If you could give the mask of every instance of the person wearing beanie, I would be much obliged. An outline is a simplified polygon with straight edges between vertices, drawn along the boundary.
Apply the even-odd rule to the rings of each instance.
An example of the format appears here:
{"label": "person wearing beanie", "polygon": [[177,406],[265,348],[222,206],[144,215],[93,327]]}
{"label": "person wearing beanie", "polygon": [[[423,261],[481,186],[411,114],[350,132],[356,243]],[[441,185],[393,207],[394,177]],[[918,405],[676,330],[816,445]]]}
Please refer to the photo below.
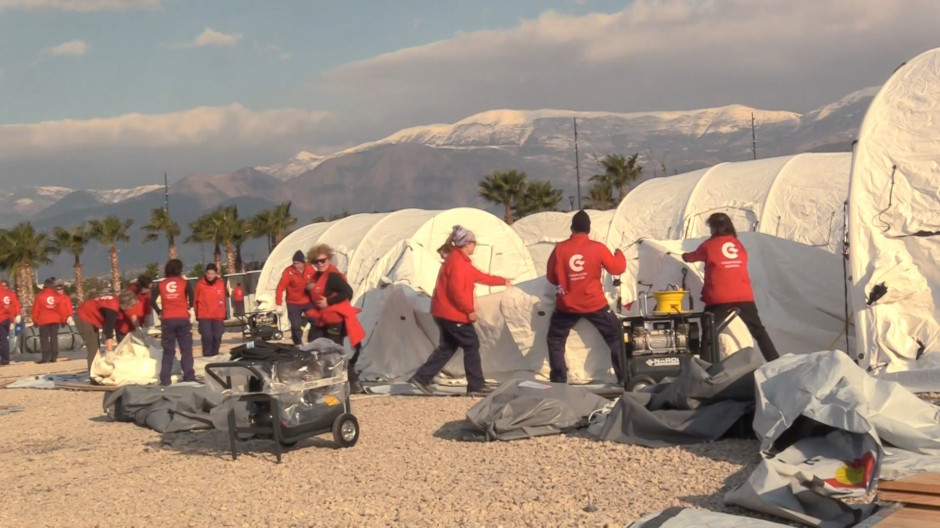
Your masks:
{"label": "person wearing beanie", "polygon": [[567,384],[567,366],[565,358],[566,343],[571,330],[580,319],[586,319],[595,326],[609,347],[611,360],[618,383],[622,384],[623,376],[620,363],[621,337],[620,323],[610,307],[604,293],[601,281],[602,270],[612,275],[619,275],[626,270],[626,259],[618,248],[613,254],[604,244],[589,239],[591,223],[589,215],[581,209],[572,218],[570,238],[557,244],[547,262],[547,280],[556,287],[556,307],[551,317],[547,340],[551,382]]}
{"label": "person wearing beanie", "polygon": [[431,313],[440,331],[440,343],[427,360],[410,379],[409,383],[425,394],[432,394],[430,383],[459,349],[463,349],[464,367],[467,379],[467,393],[471,396],[480,396],[490,393],[493,389],[486,386],[479,349],[479,339],[473,324],[478,319],[475,310],[474,285],[478,283],[493,286],[513,286],[509,279],[484,273],[472,265],[471,258],[476,248],[476,239],[471,231],[459,225],[454,227],[449,237],[437,251],[445,260],[439,271],[431,302]]}
{"label": "person wearing beanie", "polygon": [[219,354],[224,327],[224,321],[227,315],[227,290],[223,281],[218,277],[218,267],[213,263],[206,265],[204,277],[196,284],[194,299],[194,308],[202,344],[202,355],[207,358]]}
{"label": "person wearing beanie", "polygon": [[280,280],[276,288],[275,299],[276,304],[279,308],[286,301],[288,318],[290,322],[291,332],[291,337],[293,344],[298,345],[302,343],[302,328],[304,321],[303,314],[314,307],[307,291],[307,285],[314,279],[315,269],[311,265],[306,263],[305,257],[302,251],[298,250],[294,253],[291,265],[284,269]]}
{"label": "person wearing beanie", "polygon": [[62,304],[61,296],[56,293],[55,286],[55,277],[44,280],[43,290],[36,297],[33,304],[31,314],[33,322],[39,329],[41,359],[35,362],[40,364],[53,362],[57,360],[58,352],[58,338],[59,326],[63,318],[62,316],[65,308]]}

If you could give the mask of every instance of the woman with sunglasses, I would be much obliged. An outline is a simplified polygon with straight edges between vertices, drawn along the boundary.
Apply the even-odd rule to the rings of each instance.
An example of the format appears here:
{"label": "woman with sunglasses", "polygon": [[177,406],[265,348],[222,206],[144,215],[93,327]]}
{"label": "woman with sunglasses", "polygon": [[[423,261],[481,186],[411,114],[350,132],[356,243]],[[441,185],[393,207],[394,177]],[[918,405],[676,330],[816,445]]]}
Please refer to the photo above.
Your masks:
{"label": "woman with sunglasses", "polygon": [[310,249],[307,254],[308,261],[313,265],[315,272],[312,280],[307,287],[313,307],[304,313],[310,322],[308,342],[325,337],[341,345],[347,336],[355,352],[348,363],[348,376],[352,393],[364,393],[355,367],[361,350],[361,343],[366,335],[356,315],[362,311],[352,306],[351,301],[353,292],[344,274],[332,263],[334,255],[333,249],[325,244],[319,244]]}

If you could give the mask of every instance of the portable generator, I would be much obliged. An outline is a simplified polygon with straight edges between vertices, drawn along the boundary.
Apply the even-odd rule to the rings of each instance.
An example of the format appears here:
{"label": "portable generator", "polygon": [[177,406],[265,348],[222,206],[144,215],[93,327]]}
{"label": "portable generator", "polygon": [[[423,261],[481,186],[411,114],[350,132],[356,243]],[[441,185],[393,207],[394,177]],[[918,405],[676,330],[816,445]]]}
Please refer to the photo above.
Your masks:
{"label": "portable generator", "polygon": [[676,377],[684,365],[696,357],[713,364],[719,361],[718,335],[734,316],[734,312],[717,326],[713,313],[681,311],[681,299],[686,291],[655,292],[660,307],[670,309],[651,312],[645,309],[645,297],[640,298],[640,315],[621,319],[623,342],[621,353],[621,363],[624,375],[624,389],[628,391],[638,390],[657,383],[668,377]]}

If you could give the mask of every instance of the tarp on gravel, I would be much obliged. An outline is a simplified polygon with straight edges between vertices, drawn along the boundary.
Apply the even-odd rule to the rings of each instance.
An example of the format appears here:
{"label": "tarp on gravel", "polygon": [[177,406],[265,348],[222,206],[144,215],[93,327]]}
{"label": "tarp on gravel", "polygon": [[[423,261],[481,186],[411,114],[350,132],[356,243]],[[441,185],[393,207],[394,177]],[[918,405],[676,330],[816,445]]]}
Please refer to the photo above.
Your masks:
{"label": "tarp on gravel", "polygon": [[749,415],[754,410],[754,394],[753,373],[764,361],[757,349],[746,348],[713,365],[697,359],[686,364],[674,381],[653,386],[649,392],[625,392],[606,418],[597,439],[655,447],[707,442],[721,438],[742,418]]}
{"label": "tarp on gravel", "polygon": [[513,440],[555,434],[587,426],[589,415],[609,405],[609,401],[582,388],[565,384],[537,382],[513,379],[504,383],[492,393],[467,411],[467,419],[485,433],[486,440]]}
{"label": "tarp on gravel", "polygon": [[702,528],[782,528],[788,525],[746,517],[695,509],[674,507],[645,516],[628,525],[627,528],[687,528],[691,527]]}
{"label": "tarp on gravel", "polygon": [[105,395],[103,402],[104,411],[116,421],[127,422],[132,421],[140,426],[149,428],[162,433],[167,433],[214,428],[209,414],[212,409],[221,403],[221,398],[207,387],[200,385],[185,385],[181,384],[168,387],[131,385],[122,387]]}

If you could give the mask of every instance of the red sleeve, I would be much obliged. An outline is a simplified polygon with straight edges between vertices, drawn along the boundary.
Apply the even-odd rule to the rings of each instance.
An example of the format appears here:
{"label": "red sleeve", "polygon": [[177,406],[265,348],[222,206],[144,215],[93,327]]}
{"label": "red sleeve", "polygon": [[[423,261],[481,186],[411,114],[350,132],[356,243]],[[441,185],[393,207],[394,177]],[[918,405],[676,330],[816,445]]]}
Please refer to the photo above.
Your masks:
{"label": "red sleeve", "polygon": [[276,288],[275,301],[277,306],[280,306],[282,303],[282,299],[287,287],[288,281],[288,268],[282,272],[282,276]]}
{"label": "red sleeve", "polygon": [[197,309],[197,317],[199,316],[198,309],[199,301],[203,294],[202,293],[203,288],[202,285],[202,280],[200,279],[195,288],[193,296],[192,307]]}
{"label": "red sleeve", "polygon": [[695,251],[681,254],[683,261],[688,262],[700,262],[705,261],[707,255],[705,247],[706,243],[707,242],[703,242]]}
{"label": "red sleeve", "polygon": [[501,286],[506,284],[506,278],[488,274],[483,272],[471,265],[470,267],[473,273],[473,277],[474,283],[478,283],[493,286]]}
{"label": "red sleeve", "polygon": [[557,246],[551,253],[547,263],[546,276],[547,280],[552,284],[556,286],[559,284],[559,281],[556,270],[556,254]]}
{"label": "red sleeve", "polygon": [[73,309],[70,298],[63,296],[62,301],[59,306],[59,314],[62,319],[63,324],[67,319],[73,315]]}
{"label": "red sleeve", "polygon": [[626,269],[626,261],[624,255],[619,249],[613,254],[610,251],[605,245],[598,243],[599,252],[601,253],[601,258],[602,264],[606,271],[612,275],[621,275]]}
{"label": "red sleeve", "polygon": [[447,295],[454,307],[464,313],[469,314],[474,311],[473,283],[468,276],[457,276],[450,274],[447,283]]}

